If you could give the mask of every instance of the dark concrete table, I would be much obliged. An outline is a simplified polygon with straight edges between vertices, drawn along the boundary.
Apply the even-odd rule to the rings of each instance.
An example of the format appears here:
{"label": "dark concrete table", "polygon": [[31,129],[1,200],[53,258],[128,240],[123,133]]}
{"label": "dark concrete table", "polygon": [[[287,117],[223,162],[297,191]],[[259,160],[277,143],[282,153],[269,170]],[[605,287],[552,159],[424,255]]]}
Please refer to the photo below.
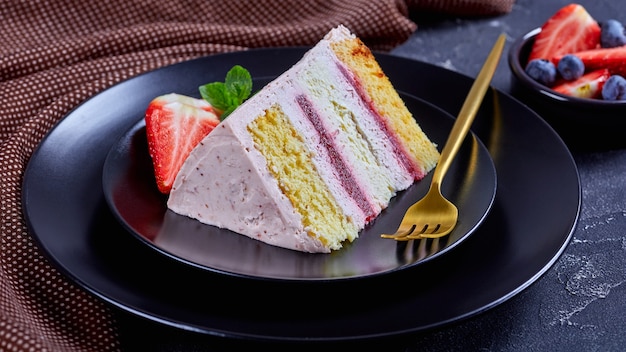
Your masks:
{"label": "dark concrete table", "polygon": [[[583,201],[581,215],[571,243],[553,267],[526,290],[493,309],[479,315],[446,327],[397,340],[387,341],[380,347],[372,343],[323,346],[284,346],[286,350],[315,350],[438,351],[622,351],[626,348],[626,208],[626,149],[597,152],[573,152],[579,170],[582,185]],[[508,37],[506,51],[511,45],[513,40],[533,28],[538,27],[555,11],[570,2],[566,0],[517,0],[512,13],[503,16],[477,19],[459,18],[438,18],[434,16],[418,16],[414,18],[420,27],[408,42],[394,50],[392,54],[431,63],[474,77],[478,72],[487,53],[500,33],[505,32]],[[235,342],[172,329],[148,322],[130,319],[123,332],[133,349],[168,351],[180,350],[189,351],[275,350],[281,346],[269,346],[252,342]],[[623,0],[579,0],[596,19],[616,18],[626,22],[626,13]],[[510,93],[511,76],[504,54],[493,82],[494,88]]]}
{"label": "dark concrete table", "polygon": [[[597,152],[572,151],[580,173],[583,196],[581,215],[571,243],[556,264],[534,284],[517,296],[494,309],[469,320],[416,338],[404,348],[411,351],[443,351],[460,350],[485,351],[626,351],[626,233],[626,149]],[[508,36],[506,51],[515,39],[532,29],[540,26],[553,12],[572,1],[562,0],[517,0],[512,12],[504,16],[481,19],[437,19],[415,18],[420,28],[407,43],[394,50],[394,54],[435,64],[474,77],[482,65],[482,60],[499,34],[503,32]],[[583,5],[593,17],[599,20],[614,18],[626,23],[626,13],[623,1],[607,0],[580,0],[579,4]],[[511,92],[511,75],[504,55],[493,81],[494,87],[505,92]]]}

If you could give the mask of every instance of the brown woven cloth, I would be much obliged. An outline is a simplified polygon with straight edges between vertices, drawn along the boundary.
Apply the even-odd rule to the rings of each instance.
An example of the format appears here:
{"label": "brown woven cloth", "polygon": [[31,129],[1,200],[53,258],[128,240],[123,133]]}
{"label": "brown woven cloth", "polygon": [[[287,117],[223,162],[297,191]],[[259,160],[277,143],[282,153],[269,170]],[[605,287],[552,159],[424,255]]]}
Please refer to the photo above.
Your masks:
{"label": "brown woven cloth", "polygon": [[205,55],[254,47],[308,45],[314,44],[332,27],[343,23],[375,50],[388,50],[406,40],[417,27],[409,18],[409,11],[444,11],[458,15],[494,15],[510,12],[514,0],[354,0],[318,0],[312,1],[290,0],[120,0],[98,1],[72,0],[47,1],[29,0],[5,0],[0,2],[0,179],[1,188],[0,289],[0,351],[120,351],[119,335],[111,308],[74,285],[49,264],[28,233],[22,213],[21,196],[22,174],[34,149],[53,125],[74,107],[97,92],[134,75],[163,66]]}
{"label": "brown woven cloth", "polygon": [[436,12],[448,15],[467,16],[485,16],[501,14],[511,12],[515,0],[406,0],[405,2],[411,11],[421,11]]}

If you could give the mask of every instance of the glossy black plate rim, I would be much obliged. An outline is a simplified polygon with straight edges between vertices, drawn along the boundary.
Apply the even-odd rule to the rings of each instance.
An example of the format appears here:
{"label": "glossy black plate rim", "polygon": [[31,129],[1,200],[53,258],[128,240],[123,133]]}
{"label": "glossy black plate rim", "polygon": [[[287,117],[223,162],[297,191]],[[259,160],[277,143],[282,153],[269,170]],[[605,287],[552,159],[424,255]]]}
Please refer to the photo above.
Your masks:
{"label": "glossy black plate rim", "polygon": [[[176,244],[161,245],[152,240],[158,229],[163,229],[165,221],[181,223],[185,232],[191,229],[209,231],[209,235],[239,236],[229,231],[201,225],[180,215],[163,211],[165,199],[158,191],[152,178],[145,138],[145,124],[142,117],[131,129],[125,132],[108,153],[103,166],[103,192],[112,214],[140,241],[164,256],[191,266],[217,273],[258,280],[272,280],[333,282],[340,280],[357,280],[407,269],[444,255],[458,246],[476,230],[488,215],[495,198],[497,183],[495,167],[485,146],[474,134],[468,134],[442,185],[442,193],[459,208],[459,224],[451,234],[437,241],[440,248],[431,252],[392,263],[379,260],[376,266],[363,265],[362,257],[372,260],[387,257],[396,258],[398,250],[410,251],[412,246],[417,248],[421,243],[400,243],[379,238],[378,234],[395,230],[405,209],[426,193],[433,173],[392,199],[388,208],[372,224],[362,231],[359,238],[339,253],[319,254],[302,253],[276,248],[244,238],[229,239],[228,244],[245,246],[243,251],[235,251],[212,265],[205,264],[193,255],[180,253],[186,249],[168,247]],[[409,108],[420,121],[421,128],[442,147],[452,127],[454,118],[442,110],[416,97],[404,95],[403,99]],[[298,273],[292,273],[273,263],[250,265],[256,258],[244,258],[251,252],[259,257],[280,256],[284,263],[302,267]],[[216,242],[211,242],[206,251],[217,256],[229,248],[214,249]],[[327,276],[320,268],[328,266],[337,268]],[[137,217],[137,209],[141,209],[152,216]],[[431,248],[431,240],[422,244],[423,248]],[[230,257],[243,257],[240,264]],[[255,82],[260,87],[268,82]],[[193,237],[187,233],[181,234],[186,237]],[[194,224],[200,228],[191,228]]]}
{"label": "glossy black plate rim", "polygon": [[[102,195],[87,183],[78,189],[88,206],[84,210],[98,215],[93,219],[77,219],[54,231],[59,235],[88,228],[94,232],[84,244],[92,252],[63,261],[53,255],[49,244],[36,239],[46,255],[59,270],[94,295],[124,311],[178,328],[223,337],[288,341],[340,341],[398,335],[433,328],[475,315],[506,301],[533,283],[554,264],[570,241],[580,211],[581,191],[578,175],[573,158],[560,138],[539,116],[506,94],[492,89],[487,95],[472,128],[489,150],[498,173],[498,189],[494,206],[484,224],[451,255],[445,256],[398,275],[390,275],[367,283],[344,286],[346,290],[356,293],[352,303],[329,312],[293,311],[289,296],[259,306],[244,295],[252,289],[259,292],[275,290],[276,286],[259,284],[247,288],[245,282],[194,272],[175,277],[158,271],[171,263],[161,263],[134,240],[123,242],[130,236],[122,236],[101,226],[115,221],[107,212]],[[382,54],[377,57],[397,89],[425,100],[455,115],[472,83],[472,78],[426,63]],[[304,48],[261,50],[203,58],[158,71],[161,79],[172,79],[182,74],[191,74],[200,64],[231,65],[233,61],[253,64],[259,60],[268,63],[258,68],[271,76],[299,58]],[[35,172],[59,172],[47,158],[55,158],[55,151],[47,150],[45,141],[37,150],[26,171],[23,192],[23,207],[51,222],[56,214],[44,214],[50,209],[30,203],[33,196],[44,196],[51,190],[36,183]],[[141,87],[146,84],[158,84],[152,72],[114,87],[136,91],[137,104],[141,105],[153,97],[153,93],[142,94]],[[112,236],[122,257],[131,253],[146,259],[129,267],[101,254],[111,243]],[[398,297],[398,291],[406,292],[405,279],[424,282],[411,288],[410,294],[389,302],[372,293],[371,286],[384,287],[383,294]],[[73,111],[77,124],[88,120],[90,114],[97,112],[88,105],[102,98],[97,96]],[[114,141],[96,137],[84,153],[106,152]],[[302,285],[301,294],[319,294],[318,286]],[[98,189],[102,170],[87,170],[95,180]],[[34,233],[39,227],[27,214],[27,224]],[[132,126],[113,126],[119,135]],[[227,308],[236,299],[241,309],[234,310]],[[170,88],[185,94],[185,86]],[[204,281],[193,281],[193,290],[189,289],[190,281],[198,278]],[[189,295],[181,298],[181,291],[186,289]],[[62,122],[55,130],[69,127]],[[70,246],[62,250],[70,252],[77,248]],[[124,113],[113,109],[109,114]],[[212,303],[221,298],[219,307]],[[550,213],[557,205],[560,211]],[[83,271],[72,270],[83,265]],[[78,138],[69,132],[68,138]]]}

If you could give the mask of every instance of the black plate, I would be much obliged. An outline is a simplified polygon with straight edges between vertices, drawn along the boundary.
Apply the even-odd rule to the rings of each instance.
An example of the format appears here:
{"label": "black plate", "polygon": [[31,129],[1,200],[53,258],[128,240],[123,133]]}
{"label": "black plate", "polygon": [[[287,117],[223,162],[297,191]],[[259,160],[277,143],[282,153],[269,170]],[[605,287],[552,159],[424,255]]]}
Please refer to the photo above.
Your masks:
{"label": "black plate", "polygon": [[[195,94],[194,80],[208,81],[222,79],[225,71],[237,63],[249,68],[256,77],[274,77],[302,56],[304,49],[269,49],[209,57],[169,67],[132,79],[95,96],[74,110],[47,136],[31,159],[23,182],[23,206],[30,229],[43,251],[64,274],[104,301],[135,314],[176,327],[219,336],[276,340],[323,341],[360,339],[401,334],[435,327],[474,315],[499,304],[527,287],[553,265],[570,240],[580,210],[581,192],[577,169],[570,153],[560,138],[540,117],[505,93],[489,91],[473,125],[473,131],[485,144],[491,154],[498,176],[497,196],[490,213],[479,229],[450,253],[409,269],[361,280],[341,280],[331,283],[308,282],[291,284],[284,281],[252,280],[213,273],[170,260],[129,235],[110,212],[102,191],[102,164],[116,140],[136,123],[136,114],[156,95],[173,91],[183,94]],[[418,97],[456,115],[472,82],[468,77],[428,64],[387,55],[378,55],[379,61],[399,91]]]}
{"label": "black plate", "polygon": [[[410,205],[427,193],[432,174],[398,195],[374,222],[361,231],[358,239],[341,250],[328,254],[312,254],[274,247],[224,229],[209,226],[167,210],[166,199],[157,189],[147,145],[145,125],[141,111],[136,111],[139,121],[112,148],[105,161],[103,171],[103,187],[105,198],[115,216],[136,236],[151,247],[173,259],[221,273],[264,279],[301,280],[333,280],[362,278],[402,270],[442,255],[458,245],[472,233],[486,217],[495,197],[496,189],[496,177],[495,168],[487,150],[474,136],[468,136],[450,168],[442,185],[442,193],[459,208],[459,222],[451,234],[435,241],[396,242],[381,238],[380,233],[393,233]],[[416,98],[404,95],[403,99],[429,137],[440,146],[444,144],[454,121],[449,114]],[[255,82],[257,89],[267,82]]]}

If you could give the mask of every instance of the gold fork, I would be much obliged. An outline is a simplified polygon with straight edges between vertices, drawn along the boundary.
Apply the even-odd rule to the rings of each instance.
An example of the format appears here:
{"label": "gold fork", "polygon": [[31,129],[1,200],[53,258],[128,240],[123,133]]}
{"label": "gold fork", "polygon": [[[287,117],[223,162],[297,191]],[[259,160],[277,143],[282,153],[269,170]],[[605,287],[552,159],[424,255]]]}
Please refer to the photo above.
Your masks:
{"label": "gold fork", "polygon": [[441,153],[437,166],[434,172],[429,190],[425,197],[420,200],[408,209],[396,233],[392,234],[382,234],[381,237],[399,240],[407,240],[425,238],[437,238],[442,237],[450,233],[456,225],[458,217],[458,208],[441,194],[441,184],[448,169],[463,141],[481,104],[495,71],[505,43],[505,35],[501,34],[497,40],[470,90]]}

